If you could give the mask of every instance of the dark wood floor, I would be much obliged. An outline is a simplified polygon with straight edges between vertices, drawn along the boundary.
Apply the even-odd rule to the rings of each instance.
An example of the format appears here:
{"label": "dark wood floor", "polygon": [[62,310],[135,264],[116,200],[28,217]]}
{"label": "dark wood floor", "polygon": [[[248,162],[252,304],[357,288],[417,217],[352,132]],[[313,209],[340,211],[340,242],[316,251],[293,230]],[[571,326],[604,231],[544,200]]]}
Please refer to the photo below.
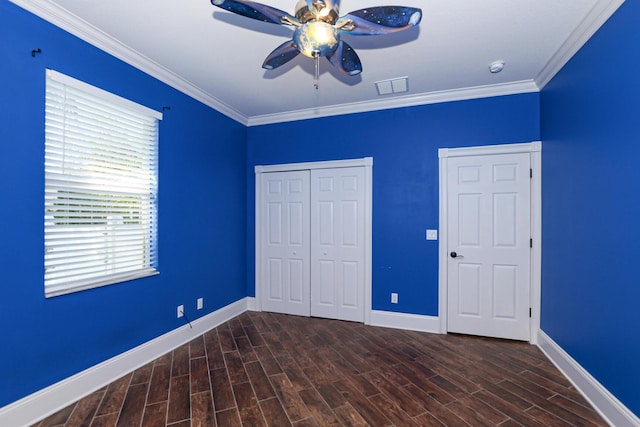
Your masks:
{"label": "dark wood floor", "polygon": [[256,312],[247,312],[123,377],[37,424],[38,427],[65,426],[222,426],[423,426],[602,426],[607,425],[536,347],[525,343],[455,335],[439,335],[372,327],[354,323]]}

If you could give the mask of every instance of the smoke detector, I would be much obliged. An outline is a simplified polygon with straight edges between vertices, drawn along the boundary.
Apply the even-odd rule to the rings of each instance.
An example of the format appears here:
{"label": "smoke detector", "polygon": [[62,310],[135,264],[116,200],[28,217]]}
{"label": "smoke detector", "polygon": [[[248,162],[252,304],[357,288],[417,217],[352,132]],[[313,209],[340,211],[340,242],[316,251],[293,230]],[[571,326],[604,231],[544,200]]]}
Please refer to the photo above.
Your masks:
{"label": "smoke detector", "polygon": [[492,74],[496,74],[501,72],[504,69],[505,63],[504,61],[493,61],[489,66],[489,70]]}

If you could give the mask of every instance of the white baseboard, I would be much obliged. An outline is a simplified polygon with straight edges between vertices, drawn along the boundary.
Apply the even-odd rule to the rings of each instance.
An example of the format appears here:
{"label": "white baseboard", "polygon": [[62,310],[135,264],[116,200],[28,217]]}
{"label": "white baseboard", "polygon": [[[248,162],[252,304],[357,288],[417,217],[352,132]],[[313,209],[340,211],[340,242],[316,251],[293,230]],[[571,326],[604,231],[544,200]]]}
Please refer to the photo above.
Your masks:
{"label": "white baseboard", "polygon": [[247,302],[247,310],[252,311],[260,311],[257,307],[257,301],[255,297],[246,297],[245,299]]}
{"label": "white baseboard", "polygon": [[10,404],[0,409],[0,426],[29,426],[75,402],[90,393],[114,381],[126,373],[134,370],[148,363],[246,311],[249,303],[248,298],[244,298],[191,322],[192,328],[187,325],[183,326],[70,377]]}
{"label": "white baseboard", "polygon": [[635,415],[590,374],[577,362],[546,334],[541,329],[538,333],[538,346],[552,362],[569,380],[581,393],[587,400],[611,426],[618,427],[640,427],[640,419]]}
{"label": "white baseboard", "polygon": [[434,316],[419,315],[413,314],[400,313],[385,311],[371,310],[370,325],[375,326],[424,332],[435,333],[440,333],[440,322],[438,317]]}

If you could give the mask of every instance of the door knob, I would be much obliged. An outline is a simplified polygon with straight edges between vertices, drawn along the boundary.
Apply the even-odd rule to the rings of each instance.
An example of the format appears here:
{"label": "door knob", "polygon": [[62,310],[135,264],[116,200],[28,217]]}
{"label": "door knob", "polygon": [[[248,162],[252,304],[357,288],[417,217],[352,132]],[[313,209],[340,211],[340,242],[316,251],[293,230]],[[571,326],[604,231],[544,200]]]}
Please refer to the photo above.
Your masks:
{"label": "door knob", "polygon": [[454,258],[463,258],[463,256],[459,254],[454,251],[453,250],[450,254],[451,257]]}

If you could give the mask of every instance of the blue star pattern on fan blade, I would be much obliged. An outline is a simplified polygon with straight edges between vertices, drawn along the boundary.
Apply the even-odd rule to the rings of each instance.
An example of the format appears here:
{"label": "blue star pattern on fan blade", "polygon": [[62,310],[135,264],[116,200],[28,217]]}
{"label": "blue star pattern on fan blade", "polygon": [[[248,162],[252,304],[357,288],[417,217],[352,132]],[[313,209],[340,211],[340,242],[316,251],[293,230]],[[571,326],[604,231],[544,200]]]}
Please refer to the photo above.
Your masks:
{"label": "blue star pattern on fan blade", "polygon": [[383,26],[395,28],[404,27],[408,25],[417,25],[421,19],[421,13],[420,9],[398,6],[380,6],[350,12],[349,14],[377,24]]}
{"label": "blue star pattern on fan blade", "polygon": [[300,52],[297,47],[291,39],[281,45],[269,54],[269,56],[265,59],[263,63],[262,68],[269,70],[274,69],[288,62],[297,56]]}
{"label": "blue star pattern on fan blade", "polygon": [[412,28],[420,23],[422,16],[421,10],[415,8],[396,6],[382,6],[358,10],[351,12],[338,20],[336,25],[342,33],[358,36],[381,35],[403,31]]}
{"label": "blue star pattern on fan blade", "polygon": [[297,21],[295,17],[281,10],[262,4],[250,1],[226,0],[211,0],[211,3],[216,6],[234,13],[250,18],[269,23],[280,24],[287,24],[283,19],[290,19],[294,21]]}
{"label": "blue star pattern on fan blade", "polygon": [[340,41],[337,49],[331,54],[327,56],[328,61],[337,69],[343,73],[352,76],[362,73],[362,65],[358,56],[351,46],[344,41]]}

